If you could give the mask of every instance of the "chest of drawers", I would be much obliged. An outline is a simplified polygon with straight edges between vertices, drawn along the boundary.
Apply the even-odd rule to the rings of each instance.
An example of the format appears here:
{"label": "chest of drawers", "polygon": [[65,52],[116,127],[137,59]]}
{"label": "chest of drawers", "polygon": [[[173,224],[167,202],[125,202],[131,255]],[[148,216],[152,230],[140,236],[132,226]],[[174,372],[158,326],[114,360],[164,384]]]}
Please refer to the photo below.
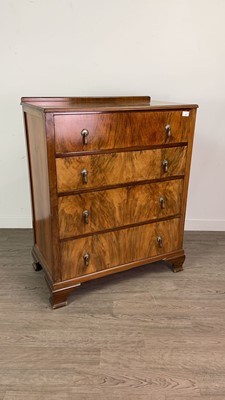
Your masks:
{"label": "chest of drawers", "polygon": [[152,102],[149,97],[116,97],[112,98],[21,98],[23,111],[28,153],[33,216],[34,246],[32,252],[35,270],[43,268],[46,280],[51,293],[50,301],[54,309],[66,305],[69,294],[83,282],[160,260],[169,261],[174,272],[182,270],[185,257],[183,247],[183,236],[188,184],[197,105]]}

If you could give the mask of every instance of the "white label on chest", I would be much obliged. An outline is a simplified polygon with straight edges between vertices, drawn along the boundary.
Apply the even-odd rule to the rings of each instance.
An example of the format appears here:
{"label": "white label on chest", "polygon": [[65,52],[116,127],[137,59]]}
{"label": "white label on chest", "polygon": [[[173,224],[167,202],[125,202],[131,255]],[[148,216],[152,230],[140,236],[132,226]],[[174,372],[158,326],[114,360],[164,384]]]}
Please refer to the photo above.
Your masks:
{"label": "white label on chest", "polygon": [[183,117],[189,117],[189,111],[183,111],[182,114]]}

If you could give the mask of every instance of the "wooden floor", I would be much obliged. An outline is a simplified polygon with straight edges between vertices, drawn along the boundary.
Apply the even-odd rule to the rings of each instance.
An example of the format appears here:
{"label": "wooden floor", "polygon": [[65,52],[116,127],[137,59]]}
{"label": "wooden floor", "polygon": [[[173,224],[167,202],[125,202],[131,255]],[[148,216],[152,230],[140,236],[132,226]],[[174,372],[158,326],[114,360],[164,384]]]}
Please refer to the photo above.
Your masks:
{"label": "wooden floor", "polygon": [[72,295],[68,306],[52,311],[48,303],[48,292],[42,272],[33,272],[30,252],[32,243],[32,234],[30,230],[0,230],[0,399],[9,400],[114,400],[199,400],[225,400],[225,233],[202,233],[190,232],[186,234],[185,244],[186,254],[185,271],[174,274],[162,263],[146,266],[85,284]]}

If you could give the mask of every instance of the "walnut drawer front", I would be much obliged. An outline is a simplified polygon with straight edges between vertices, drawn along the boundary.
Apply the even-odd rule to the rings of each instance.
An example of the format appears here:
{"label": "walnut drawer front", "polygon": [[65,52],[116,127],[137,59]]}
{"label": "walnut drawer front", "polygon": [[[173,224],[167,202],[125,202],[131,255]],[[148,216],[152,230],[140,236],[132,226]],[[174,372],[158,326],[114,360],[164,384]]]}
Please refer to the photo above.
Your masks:
{"label": "walnut drawer front", "polygon": [[62,279],[65,280],[93,273],[94,272],[112,268],[116,266],[126,264],[135,261],[149,258],[158,255],[168,253],[181,248],[181,235],[179,235],[179,227],[180,221],[178,217],[171,220],[144,225],[140,225],[136,227],[109,232],[73,240],[69,241],[61,242],[61,257]]}
{"label": "walnut drawer front", "polygon": [[96,114],[64,115],[56,115],[54,119],[55,127],[55,144],[57,153],[74,152],[111,149],[131,147],[140,147],[182,142],[187,142],[189,134],[193,127],[195,115],[194,111],[189,111],[189,117],[182,116],[182,110],[177,111],[135,112],[102,113]]}
{"label": "walnut drawer front", "polygon": [[59,197],[58,201],[59,211],[59,233],[61,239],[82,235],[137,223],[170,216],[177,215],[181,212],[181,207],[183,183],[183,178],[175,180],[139,185],[86,193]]}
{"label": "walnut drawer front", "polygon": [[[132,182],[163,178],[184,175],[186,160],[186,146],[175,147],[160,149],[113,153],[109,154],[102,154],[86,156],[56,158],[57,180],[58,193],[67,192],[76,190],[101,187]],[[86,178],[82,175],[85,171]]]}

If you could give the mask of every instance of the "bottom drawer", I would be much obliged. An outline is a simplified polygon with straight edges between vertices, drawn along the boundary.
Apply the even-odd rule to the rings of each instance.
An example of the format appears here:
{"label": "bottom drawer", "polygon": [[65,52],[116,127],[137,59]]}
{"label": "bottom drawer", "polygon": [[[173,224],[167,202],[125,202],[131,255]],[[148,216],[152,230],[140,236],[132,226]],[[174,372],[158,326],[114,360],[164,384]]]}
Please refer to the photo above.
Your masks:
{"label": "bottom drawer", "polygon": [[61,260],[62,280],[65,280],[85,275],[117,266],[129,263],[133,261],[144,259],[176,250],[182,247],[182,240],[179,227],[180,221],[179,217],[170,220],[149,224],[139,226],[127,229],[123,229],[111,232],[90,236],[84,238],[61,242]]}

